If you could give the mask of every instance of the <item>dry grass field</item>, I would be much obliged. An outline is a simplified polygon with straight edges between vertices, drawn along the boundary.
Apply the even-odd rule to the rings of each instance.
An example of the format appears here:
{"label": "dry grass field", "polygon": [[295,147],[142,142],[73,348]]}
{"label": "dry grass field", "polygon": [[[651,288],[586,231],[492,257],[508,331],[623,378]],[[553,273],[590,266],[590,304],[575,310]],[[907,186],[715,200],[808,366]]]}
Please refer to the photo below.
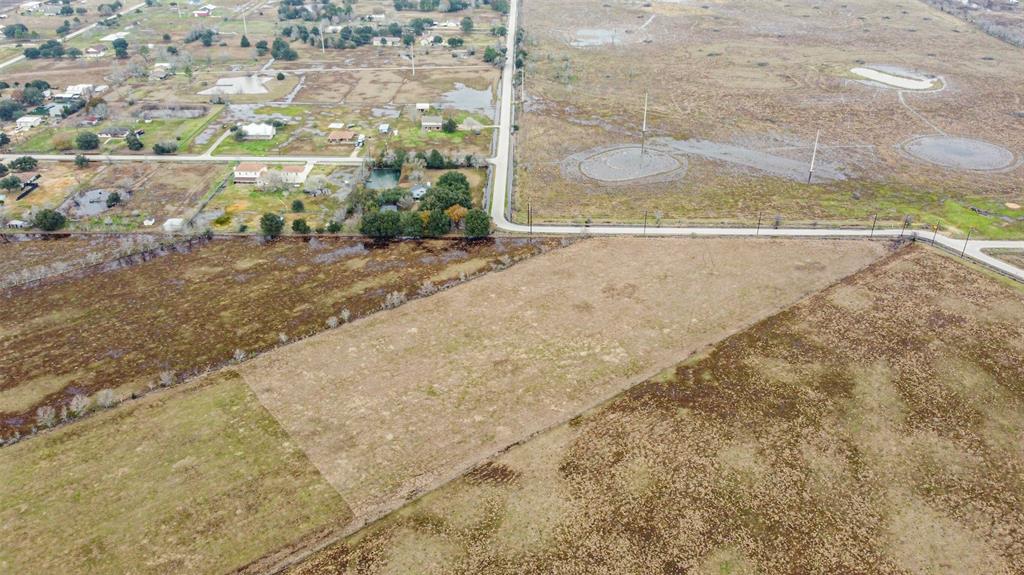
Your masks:
{"label": "dry grass field", "polygon": [[[47,404],[59,412],[77,395],[93,395],[101,389],[112,389],[122,396],[156,387],[163,372],[178,380],[232,360],[238,350],[247,355],[326,329],[331,321],[343,323],[346,309],[350,320],[378,311],[392,291],[415,297],[425,281],[432,281],[436,288],[504,266],[558,244],[556,240],[497,239],[481,242],[437,241],[405,242],[382,246],[351,239],[289,240],[261,243],[255,237],[174,245],[33,285],[0,290],[0,436],[6,438],[37,426],[36,408]],[[18,252],[31,259],[29,250]]]}
{"label": "dry grass field", "polygon": [[[873,262],[887,252],[887,245],[875,242],[753,241],[619,238],[587,240],[385,314],[370,317],[261,356],[237,367],[238,372],[351,508],[355,526],[401,504],[407,497],[457,476],[479,460],[598,403],[712,343]],[[432,280],[436,283],[452,276],[453,268]]]}
{"label": "dry grass field", "polygon": [[0,235],[0,289],[92,266],[120,256],[138,252],[159,245],[159,239],[154,236],[139,235],[123,236],[79,236],[34,238],[23,235]]}
{"label": "dry grass field", "polygon": [[[1005,202],[1020,203],[1024,172],[1024,122],[1020,77],[1024,76],[1020,51],[920,2],[861,0],[839,3],[797,2],[600,2],[596,0],[533,0],[523,4],[527,55],[524,110],[518,117],[516,218],[524,219],[528,202],[539,220],[641,221],[645,211],[666,221],[748,222],[780,214],[786,222],[866,222],[876,212],[883,221],[900,220],[906,214],[961,234],[971,225],[990,237],[1024,235],[1024,220],[1004,221],[999,215],[1021,218],[1024,212],[1007,208]],[[634,180],[616,185],[576,172],[575,154],[588,155],[605,146],[639,145],[645,93],[650,94],[650,148],[672,156],[686,172],[667,181]],[[1006,168],[979,170],[943,167],[911,156],[909,140],[925,135],[940,138],[932,152],[948,151],[957,137],[980,140],[1003,148],[960,159],[981,167],[983,156]],[[931,89],[915,91],[869,82],[850,71],[863,66],[888,69],[898,76],[933,76]],[[813,184],[806,183],[816,131],[822,131]],[[984,209],[996,215],[980,217],[968,208]]]}
{"label": "dry grass field", "polygon": [[508,451],[292,570],[294,574],[700,573],[849,573],[1006,574],[1023,572],[1024,416],[1024,292],[924,248],[908,248],[717,344],[712,351],[670,369],[601,406]]}
{"label": "dry grass field", "polygon": [[1021,268],[1024,269],[1024,251],[1018,250],[1000,250],[996,251],[990,251],[989,254],[999,259]]}

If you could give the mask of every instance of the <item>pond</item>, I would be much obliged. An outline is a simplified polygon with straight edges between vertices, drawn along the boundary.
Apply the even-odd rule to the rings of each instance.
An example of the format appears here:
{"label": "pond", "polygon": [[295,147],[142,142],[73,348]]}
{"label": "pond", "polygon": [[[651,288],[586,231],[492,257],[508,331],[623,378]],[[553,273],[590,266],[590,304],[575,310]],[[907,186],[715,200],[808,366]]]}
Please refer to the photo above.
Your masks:
{"label": "pond", "polygon": [[366,188],[374,190],[385,190],[397,187],[400,177],[400,170],[392,169],[372,169],[366,184]]}

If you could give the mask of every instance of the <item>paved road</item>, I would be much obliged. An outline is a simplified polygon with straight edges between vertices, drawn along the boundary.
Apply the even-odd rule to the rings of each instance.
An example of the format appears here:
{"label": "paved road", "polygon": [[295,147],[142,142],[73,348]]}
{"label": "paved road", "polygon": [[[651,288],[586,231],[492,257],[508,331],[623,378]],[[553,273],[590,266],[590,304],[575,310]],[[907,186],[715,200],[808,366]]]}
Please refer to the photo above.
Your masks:
{"label": "paved road", "polygon": [[[63,43],[80,35],[96,27],[99,23],[93,23],[67,35],[59,39]],[[0,64],[0,69],[10,66],[25,59],[25,55],[21,55],[1,63]],[[146,6],[145,2],[123,9],[115,15],[121,15]]]}
{"label": "paved road", "polygon": [[929,232],[911,231],[903,232],[899,229],[845,229],[839,230],[817,229],[784,229],[677,227],[642,228],[637,226],[615,225],[582,226],[576,225],[535,225],[531,227],[511,222],[507,217],[511,194],[513,149],[512,128],[514,124],[514,102],[513,79],[515,72],[515,38],[518,27],[519,0],[510,0],[506,60],[501,82],[498,144],[495,158],[488,160],[494,166],[491,190],[490,211],[497,228],[504,231],[518,233],[541,233],[562,234],[681,236],[827,238],[893,238],[903,236],[934,243],[946,249],[998,270],[1024,282],[1024,270],[987,255],[984,251],[996,249],[1024,249],[1024,241],[991,241],[973,240],[969,242]]}
{"label": "paved road", "polygon": [[[363,164],[363,158],[359,157],[329,156],[258,156],[236,155],[220,155],[212,156],[204,153],[199,155],[159,155],[151,154],[139,155],[97,154],[87,154],[88,158],[93,161],[126,162],[211,163],[253,162],[280,164],[278,163],[324,164],[348,166],[359,166]],[[16,158],[28,155],[40,161],[74,161],[75,155],[55,154],[0,154],[0,160],[6,162]]]}

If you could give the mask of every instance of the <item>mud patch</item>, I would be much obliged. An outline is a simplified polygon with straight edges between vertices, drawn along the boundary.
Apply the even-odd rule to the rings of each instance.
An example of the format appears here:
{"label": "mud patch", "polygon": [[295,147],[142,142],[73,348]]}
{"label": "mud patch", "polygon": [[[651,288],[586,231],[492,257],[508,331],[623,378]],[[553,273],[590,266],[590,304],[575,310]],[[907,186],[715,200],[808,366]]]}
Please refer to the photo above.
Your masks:
{"label": "mud patch", "polygon": [[1014,164],[1015,156],[1011,151],[1000,146],[979,140],[941,135],[919,136],[902,144],[901,148],[913,158],[944,167],[953,169],[977,171],[992,171],[1004,169]]}

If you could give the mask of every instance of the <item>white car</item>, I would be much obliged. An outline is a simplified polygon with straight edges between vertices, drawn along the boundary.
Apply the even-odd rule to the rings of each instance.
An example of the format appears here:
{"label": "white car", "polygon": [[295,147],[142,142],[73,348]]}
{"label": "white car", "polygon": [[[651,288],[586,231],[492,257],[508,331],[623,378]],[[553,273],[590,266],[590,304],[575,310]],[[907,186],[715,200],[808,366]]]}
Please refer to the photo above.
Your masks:
{"label": "white car", "polygon": [[419,185],[412,188],[411,192],[411,196],[414,200],[418,200],[422,199],[430,188],[430,185]]}

